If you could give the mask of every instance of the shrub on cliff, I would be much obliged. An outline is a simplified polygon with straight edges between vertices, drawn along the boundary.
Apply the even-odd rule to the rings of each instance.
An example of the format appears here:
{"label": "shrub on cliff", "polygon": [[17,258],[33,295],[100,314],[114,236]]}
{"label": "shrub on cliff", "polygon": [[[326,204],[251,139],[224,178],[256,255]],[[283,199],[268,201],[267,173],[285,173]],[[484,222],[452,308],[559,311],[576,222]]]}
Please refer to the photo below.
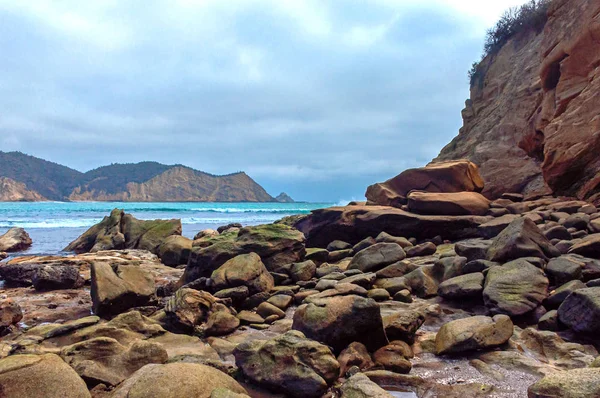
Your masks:
{"label": "shrub on cliff", "polygon": [[[534,30],[539,32],[543,28],[547,21],[547,13],[551,0],[531,0],[521,6],[511,8],[505,12],[495,26],[487,31],[482,59],[489,55],[497,53],[509,40],[518,34],[530,30]],[[469,72],[469,79],[472,86],[481,79],[483,72],[479,66],[479,63],[475,62]]]}

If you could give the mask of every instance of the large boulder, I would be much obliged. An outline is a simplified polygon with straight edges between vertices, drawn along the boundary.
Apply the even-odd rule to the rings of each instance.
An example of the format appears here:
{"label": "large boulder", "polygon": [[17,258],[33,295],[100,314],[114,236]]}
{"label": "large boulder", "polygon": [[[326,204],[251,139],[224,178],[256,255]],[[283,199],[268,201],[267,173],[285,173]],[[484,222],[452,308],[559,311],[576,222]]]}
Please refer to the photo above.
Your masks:
{"label": "large boulder", "polygon": [[580,241],[576,243],[569,249],[569,253],[576,254],[597,259],[600,259],[600,233],[596,233],[588,236],[584,238]]}
{"label": "large boulder", "polygon": [[143,367],[122,383],[112,394],[110,398],[171,398],[180,397],[211,398],[213,391],[223,389],[238,394],[247,394],[246,390],[230,376],[210,366],[194,363],[177,362],[162,365],[150,364]]}
{"label": "large boulder", "polygon": [[492,318],[485,316],[477,316],[451,321],[443,325],[439,330],[436,336],[435,343],[436,354],[440,355],[461,353],[467,351],[482,349],[499,346],[507,342],[513,334],[513,324],[510,318],[505,315],[497,315]]}
{"label": "large boulder", "polygon": [[344,382],[340,388],[340,398],[393,398],[394,396],[369,379],[368,377],[361,373],[358,373]]}
{"label": "large boulder", "polygon": [[101,383],[111,386],[116,386],[136,371],[145,365],[152,363],[165,363],[169,357],[161,344],[142,340],[136,341],[129,347],[123,345],[113,338],[107,337],[97,337],[61,348],[61,356],[86,382],[90,387]]}
{"label": "large boulder", "polygon": [[212,273],[211,278],[215,290],[219,290],[243,286],[247,287],[250,295],[263,292],[269,292],[274,286],[274,281],[273,277],[268,271],[258,255],[254,253],[240,255],[230,259]]}
{"label": "large boulder", "polygon": [[354,206],[336,207],[315,210],[305,218],[295,224],[295,227],[305,233],[308,247],[326,247],[334,238],[355,244],[369,237],[376,236],[384,231],[394,236],[413,237],[420,240],[433,238],[441,234],[444,239],[456,240],[479,237],[477,228],[482,224],[489,221],[490,217],[474,216],[441,216],[421,215],[395,208],[384,206],[369,206],[358,205]]}
{"label": "large boulder", "polygon": [[270,224],[242,228],[237,232],[225,232],[218,236],[195,241],[185,272],[182,278],[182,283],[189,283],[201,277],[210,277],[212,272],[229,260],[241,254],[256,253],[261,259],[269,271],[278,271],[282,266],[301,261],[306,253],[304,235],[299,231],[282,224]]}
{"label": "large boulder", "polygon": [[236,363],[245,376],[257,384],[292,397],[321,397],[338,377],[340,367],[335,357],[329,348],[324,345],[306,338],[303,334],[297,331],[289,331],[284,334],[268,340],[256,340],[243,343],[237,346],[234,352]]}
{"label": "large boulder", "polygon": [[451,278],[441,283],[438,287],[438,295],[447,299],[457,299],[481,297],[485,276],[481,273],[471,273]]}
{"label": "large boulder", "polygon": [[528,398],[595,398],[600,397],[600,368],[585,368],[581,369],[575,369],[555,372],[548,375],[529,387],[528,392]]}
{"label": "large boulder", "polygon": [[516,219],[509,224],[493,241],[487,252],[487,259],[491,261],[504,262],[524,257],[537,257],[545,259],[557,257],[561,254],[548,240],[533,221],[528,218],[524,217]]}
{"label": "large boulder", "polygon": [[70,251],[78,253],[95,252],[103,250],[138,249],[151,251],[156,254],[160,245],[171,235],[181,235],[182,228],[180,220],[139,220],[119,209],[114,209],[109,216],[105,217],[101,222],[93,226],[66,247],[63,251]]}
{"label": "large boulder", "polygon": [[474,215],[485,216],[490,207],[490,201],[482,195],[476,192],[431,193],[429,192],[413,191],[408,196],[408,209],[413,212],[421,214],[438,215]]}
{"label": "large boulder", "polygon": [[577,332],[597,335],[600,331],[600,287],[592,287],[573,291],[563,302],[558,309],[558,315],[561,322]]}
{"label": "large boulder", "polygon": [[0,360],[0,396],[8,398],[36,398],[40,397],[49,398],[92,398],[85,383],[74,370],[55,354],[46,354],[44,355],[13,355]]}
{"label": "large boulder", "polygon": [[549,282],[542,270],[523,259],[513,261],[502,266],[494,266],[489,269],[487,274],[483,292],[483,297],[485,304],[493,314],[505,314],[511,316],[516,316],[525,314],[537,308],[548,295],[548,291]]}
{"label": "large boulder", "polygon": [[15,252],[22,251],[27,249],[31,246],[32,242],[31,238],[26,231],[22,228],[13,227],[4,234],[0,236],[0,252]]}
{"label": "large boulder", "polygon": [[356,269],[365,272],[374,272],[380,270],[386,266],[402,260],[406,257],[406,254],[401,246],[395,243],[377,243],[357,253],[352,259],[347,269]]}
{"label": "large boulder", "polygon": [[353,342],[361,342],[373,351],[388,343],[385,333],[379,306],[374,300],[354,295],[346,295],[327,298],[312,299],[310,303],[299,306],[294,315],[292,328],[301,331],[308,337],[331,346],[337,354]]}
{"label": "large boulder", "polygon": [[151,273],[136,265],[124,264],[112,264],[108,262],[100,261],[94,261],[91,266],[91,294],[93,305],[93,312],[99,316],[108,317],[116,315],[134,307],[149,305],[155,298],[155,284],[154,279]]}
{"label": "large boulder", "polygon": [[415,190],[420,191],[445,193],[450,192],[481,192],[484,187],[484,183],[475,164],[465,160],[446,162],[432,163],[423,168],[419,168],[406,170],[397,176],[383,183],[379,183],[369,186],[366,193],[367,200],[374,204],[398,207],[406,202],[406,198],[411,191]]}
{"label": "large boulder", "polygon": [[160,245],[157,253],[163,264],[170,266],[175,266],[185,264],[187,264],[192,247],[193,240],[179,235],[170,235]]}

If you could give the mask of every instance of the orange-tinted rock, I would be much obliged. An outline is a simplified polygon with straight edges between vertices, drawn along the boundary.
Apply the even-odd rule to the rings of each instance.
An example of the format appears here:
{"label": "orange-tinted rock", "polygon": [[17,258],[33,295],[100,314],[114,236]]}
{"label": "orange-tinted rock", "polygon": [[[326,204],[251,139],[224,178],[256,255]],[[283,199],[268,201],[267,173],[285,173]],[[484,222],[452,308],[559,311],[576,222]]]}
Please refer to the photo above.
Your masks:
{"label": "orange-tinted rock", "polygon": [[411,192],[408,196],[408,207],[410,211],[421,214],[438,215],[478,215],[482,216],[486,214],[490,207],[490,201],[480,194],[476,192],[440,193],[418,192]]}
{"label": "orange-tinted rock", "polygon": [[597,18],[600,8],[600,0],[554,0],[549,6],[547,22],[543,30],[525,32],[512,38],[498,53],[487,56],[479,65],[479,74],[471,88],[471,96],[463,113],[464,125],[455,139],[442,150],[436,161],[466,158],[478,164],[486,184],[484,195],[497,198],[503,192],[520,192],[529,195],[551,192],[596,201],[600,198],[600,159],[597,155],[600,148],[600,119],[597,112],[600,107],[600,71],[597,67],[600,62],[600,23]]}
{"label": "orange-tinted rock", "polygon": [[479,192],[484,188],[484,183],[475,164],[467,161],[455,161],[451,162],[432,163],[422,168],[410,169],[383,183],[379,183],[369,186],[366,193],[367,199],[374,204],[398,207],[405,202],[407,195],[414,190],[429,192],[453,192],[472,191]]}

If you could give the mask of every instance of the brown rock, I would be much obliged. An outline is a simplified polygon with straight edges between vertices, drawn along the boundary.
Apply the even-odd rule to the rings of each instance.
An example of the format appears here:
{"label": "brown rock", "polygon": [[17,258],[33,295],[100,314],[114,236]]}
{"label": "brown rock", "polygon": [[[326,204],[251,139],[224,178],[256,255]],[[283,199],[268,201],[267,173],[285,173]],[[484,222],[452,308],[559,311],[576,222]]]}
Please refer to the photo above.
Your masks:
{"label": "brown rock", "polygon": [[218,290],[243,286],[248,287],[250,295],[257,293],[266,292],[270,291],[274,286],[274,280],[272,276],[268,271],[258,255],[254,253],[250,253],[237,256],[229,260],[213,272],[211,276],[215,289]]}
{"label": "brown rock", "polygon": [[510,318],[505,315],[497,315],[492,318],[484,316],[476,316],[448,322],[441,327],[436,336],[436,353],[440,355],[456,353],[499,346],[507,342],[513,334],[513,324]]}
{"label": "brown rock", "polygon": [[0,236],[0,252],[13,252],[24,251],[30,247],[32,243],[31,239],[27,233],[23,228],[17,228],[15,227],[10,229],[4,234]]}
{"label": "brown rock", "polygon": [[472,191],[479,192],[484,188],[484,183],[480,176],[476,165],[466,161],[452,161],[454,162],[434,163],[430,164],[423,168],[405,170],[399,175],[383,183],[374,184],[367,189],[366,196],[369,201],[377,205],[392,206],[398,207],[405,202],[406,198],[411,191],[416,190],[431,192],[451,192]]}
{"label": "brown rock", "polygon": [[0,335],[2,335],[5,330],[11,326],[16,324],[21,321],[23,317],[23,313],[21,307],[15,302],[11,299],[7,299],[0,302]]}
{"label": "brown rock", "polygon": [[482,195],[476,192],[432,193],[415,191],[408,194],[408,209],[413,212],[421,214],[438,215],[474,215],[485,216],[490,207],[490,202]]}
{"label": "brown rock", "polygon": [[370,369],[375,366],[375,365],[365,345],[358,342],[353,342],[341,352],[337,359],[340,365],[340,377],[345,377],[347,371],[353,366],[357,366],[361,371]]}

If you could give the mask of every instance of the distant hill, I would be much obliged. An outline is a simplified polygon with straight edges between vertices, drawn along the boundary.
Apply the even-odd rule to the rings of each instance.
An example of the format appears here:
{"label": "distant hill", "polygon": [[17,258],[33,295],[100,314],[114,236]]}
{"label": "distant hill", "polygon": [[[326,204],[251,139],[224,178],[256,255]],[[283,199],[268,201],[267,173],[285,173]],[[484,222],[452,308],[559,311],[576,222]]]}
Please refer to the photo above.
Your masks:
{"label": "distant hill", "polygon": [[237,202],[273,202],[277,200],[271,196],[258,184],[243,172],[220,176],[213,175],[192,169],[182,165],[166,165],[155,162],[144,162],[133,164],[113,164],[82,173],[76,170],[18,152],[0,152],[0,201],[68,200],[75,201],[135,201],[156,202],[160,201]]}
{"label": "distant hill", "polygon": [[276,197],[275,198],[276,201],[282,203],[293,203],[295,202],[289,195],[284,192],[282,192]]}

